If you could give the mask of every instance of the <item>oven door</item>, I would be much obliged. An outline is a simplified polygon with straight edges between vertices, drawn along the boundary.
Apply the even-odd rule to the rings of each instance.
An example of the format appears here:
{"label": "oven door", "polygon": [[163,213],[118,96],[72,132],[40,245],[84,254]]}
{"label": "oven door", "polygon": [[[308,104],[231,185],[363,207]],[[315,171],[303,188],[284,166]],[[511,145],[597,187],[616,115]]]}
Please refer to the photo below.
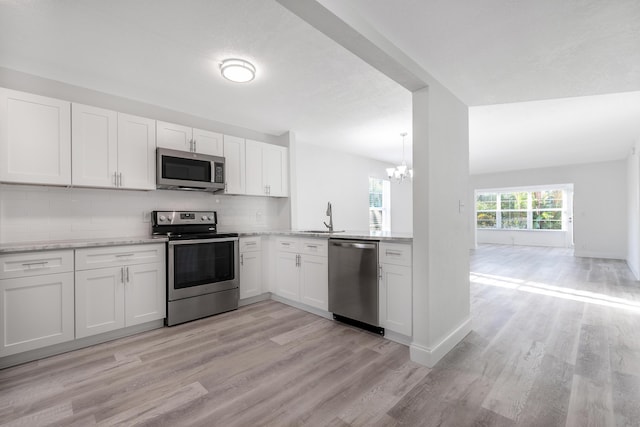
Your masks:
{"label": "oven door", "polygon": [[168,300],[170,301],[232,289],[239,287],[238,237],[220,238],[169,241],[167,254],[168,258]]}

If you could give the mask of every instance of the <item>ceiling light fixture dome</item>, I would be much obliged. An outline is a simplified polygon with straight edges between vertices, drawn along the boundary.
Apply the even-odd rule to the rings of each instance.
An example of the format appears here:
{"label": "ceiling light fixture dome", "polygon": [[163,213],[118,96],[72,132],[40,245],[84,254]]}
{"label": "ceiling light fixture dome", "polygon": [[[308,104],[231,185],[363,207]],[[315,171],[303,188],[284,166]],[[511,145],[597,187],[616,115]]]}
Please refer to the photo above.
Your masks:
{"label": "ceiling light fixture dome", "polygon": [[233,58],[223,60],[220,66],[221,73],[224,78],[233,82],[242,83],[252,81],[255,77],[256,70],[255,66],[246,60]]}

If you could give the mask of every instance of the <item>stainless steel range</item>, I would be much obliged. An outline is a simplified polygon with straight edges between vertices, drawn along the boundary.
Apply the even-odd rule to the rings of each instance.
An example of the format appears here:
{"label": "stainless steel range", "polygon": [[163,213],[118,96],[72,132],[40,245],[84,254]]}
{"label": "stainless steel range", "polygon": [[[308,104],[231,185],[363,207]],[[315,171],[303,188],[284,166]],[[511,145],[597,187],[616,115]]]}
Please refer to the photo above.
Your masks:
{"label": "stainless steel range", "polygon": [[152,211],[152,234],[168,236],[167,251],[167,312],[166,325],[171,326],[238,308],[239,294],[238,233],[217,233],[217,215],[215,211]]}

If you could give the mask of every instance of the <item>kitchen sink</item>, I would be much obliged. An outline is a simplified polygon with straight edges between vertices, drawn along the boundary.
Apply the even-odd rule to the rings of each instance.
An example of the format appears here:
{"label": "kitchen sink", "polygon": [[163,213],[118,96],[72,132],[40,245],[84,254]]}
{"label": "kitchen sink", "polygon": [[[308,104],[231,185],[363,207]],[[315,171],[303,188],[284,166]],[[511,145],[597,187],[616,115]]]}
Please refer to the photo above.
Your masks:
{"label": "kitchen sink", "polygon": [[307,233],[330,234],[334,233],[338,233],[345,232],[345,230],[336,230],[332,231],[326,230],[300,230],[300,232]]}

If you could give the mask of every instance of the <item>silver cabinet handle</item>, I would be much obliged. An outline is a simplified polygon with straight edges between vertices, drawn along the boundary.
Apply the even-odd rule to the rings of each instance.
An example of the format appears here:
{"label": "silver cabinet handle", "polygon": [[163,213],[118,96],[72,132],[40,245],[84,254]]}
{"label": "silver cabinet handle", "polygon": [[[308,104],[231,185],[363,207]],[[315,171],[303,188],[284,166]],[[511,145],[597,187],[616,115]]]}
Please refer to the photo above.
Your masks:
{"label": "silver cabinet handle", "polygon": [[121,267],[121,283],[124,283],[124,267]]}
{"label": "silver cabinet handle", "polygon": [[128,266],[124,268],[126,268],[126,280],[129,284],[130,280],[129,271],[129,267]]}
{"label": "silver cabinet handle", "polygon": [[121,187],[122,185],[122,174],[121,171],[118,175],[118,185],[116,186]]}
{"label": "silver cabinet handle", "polygon": [[267,187],[268,191],[267,189],[267,194],[270,195],[270,187],[272,186],[268,185]]}
{"label": "silver cabinet handle", "polygon": [[193,151],[196,152],[197,152],[197,140],[194,139],[193,142],[193,147],[194,147]]}
{"label": "silver cabinet handle", "polygon": [[379,265],[379,279],[382,279],[383,278],[382,269],[382,265]]}
{"label": "silver cabinet handle", "polygon": [[248,246],[254,246],[258,243],[254,242],[246,242],[245,245]]}
{"label": "silver cabinet handle", "polygon": [[305,245],[309,248],[318,248],[318,245],[309,244]]}
{"label": "silver cabinet handle", "polygon": [[227,192],[228,190],[228,185],[225,181],[224,187],[224,191]]}
{"label": "silver cabinet handle", "polygon": [[244,265],[244,263],[243,254],[240,254],[240,265]]}
{"label": "silver cabinet handle", "polygon": [[296,267],[300,266],[300,255],[298,254],[296,254]]}
{"label": "silver cabinet handle", "polygon": [[193,139],[190,139],[189,142],[190,146],[189,151],[192,152],[194,151],[193,146]]}
{"label": "silver cabinet handle", "polygon": [[39,265],[41,269],[42,268],[46,268],[46,266],[48,263],[48,261],[43,261],[39,262],[33,262],[23,263],[21,264],[29,269],[31,269],[31,266],[34,266]]}
{"label": "silver cabinet handle", "polygon": [[402,254],[402,252],[398,251],[386,250],[385,253],[386,255],[397,256],[401,256]]}
{"label": "silver cabinet handle", "polygon": [[132,253],[128,253],[124,254],[116,254],[115,256],[119,258],[122,257],[129,257],[135,255]]}
{"label": "silver cabinet handle", "polygon": [[118,186],[117,173],[118,172],[114,172],[113,175],[113,184],[116,188]]}

